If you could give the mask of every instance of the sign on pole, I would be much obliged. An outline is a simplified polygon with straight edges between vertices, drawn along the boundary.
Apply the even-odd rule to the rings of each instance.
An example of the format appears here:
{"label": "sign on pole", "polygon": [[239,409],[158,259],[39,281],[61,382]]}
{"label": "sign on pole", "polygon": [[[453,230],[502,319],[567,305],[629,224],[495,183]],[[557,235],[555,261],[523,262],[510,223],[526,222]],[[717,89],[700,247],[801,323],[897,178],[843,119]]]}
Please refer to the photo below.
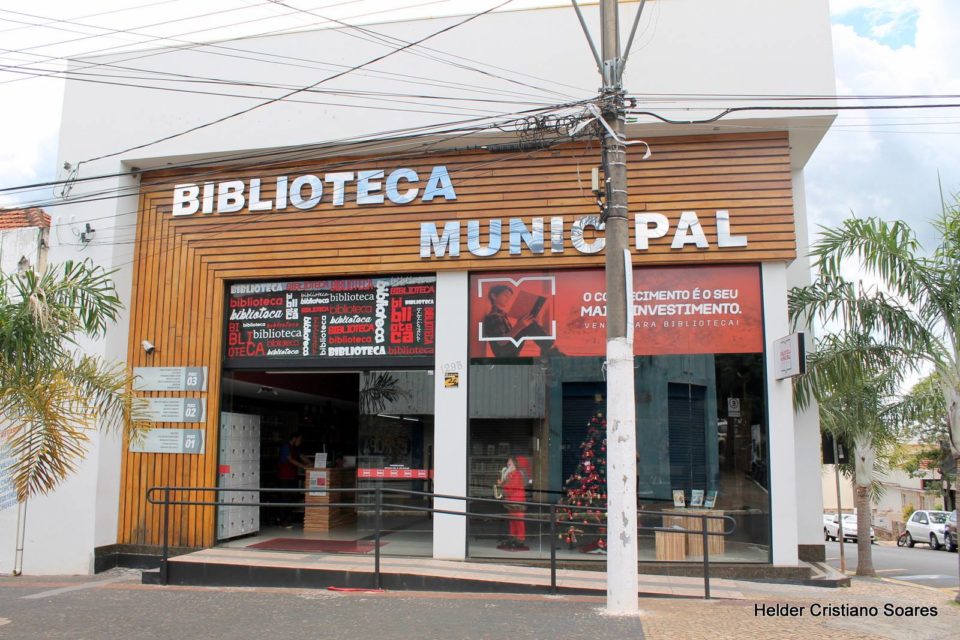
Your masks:
{"label": "sign on pole", "polygon": [[134,390],[139,391],[207,391],[207,367],[134,367]]}
{"label": "sign on pole", "polygon": [[193,398],[144,398],[143,402],[142,419],[151,422],[198,423],[205,421],[206,400]]}
{"label": "sign on pole", "polygon": [[728,417],[732,418],[736,418],[740,417],[741,413],[741,399],[739,398],[731,397],[727,399]]}
{"label": "sign on pole", "polygon": [[805,372],[805,358],[804,335],[801,331],[774,341],[774,351],[776,379],[780,380],[801,375]]}
{"label": "sign on pole", "polygon": [[203,429],[175,429],[158,428],[148,430],[141,441],[130,443],[129,451],[136,453],[194,454],[203,454],[205,442]]}

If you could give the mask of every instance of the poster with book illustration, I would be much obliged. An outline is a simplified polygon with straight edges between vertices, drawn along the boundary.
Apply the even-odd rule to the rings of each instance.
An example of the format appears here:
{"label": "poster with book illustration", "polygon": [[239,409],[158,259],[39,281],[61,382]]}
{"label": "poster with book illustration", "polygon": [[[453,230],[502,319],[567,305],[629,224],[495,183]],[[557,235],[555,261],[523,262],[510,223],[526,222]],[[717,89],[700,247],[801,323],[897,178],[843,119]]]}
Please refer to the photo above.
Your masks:
{"label": "poster with book illustration", "polygon": [[[497,358],[571,356],[603,356],[606,351],[606,289],[603,270],[579,270],[552,272],[502,272],[472,275],[470,282],[470,356],[476,358]],[[759,268],[752,265],[712,265],[708,267],[637,267],[633,273],[634,354],[639,355],[746,353],[762,353],[762,305]]]}

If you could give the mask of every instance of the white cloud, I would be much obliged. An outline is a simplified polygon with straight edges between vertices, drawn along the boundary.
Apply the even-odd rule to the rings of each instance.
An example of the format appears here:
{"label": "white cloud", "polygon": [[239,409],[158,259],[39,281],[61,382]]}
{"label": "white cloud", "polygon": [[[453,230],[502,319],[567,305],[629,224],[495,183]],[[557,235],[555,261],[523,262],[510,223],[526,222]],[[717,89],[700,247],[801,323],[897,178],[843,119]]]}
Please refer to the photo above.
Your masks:
{"label": "white cloud", "polygon": [[[816,224],[833,225],[852,211],[861,216],[878,216],[888,219],[905,219],[913,225],[928,244],[935,240],[925,222],[939,212],[938,170],[947,193],[960,191],[960,155],[953,150],[960,139],[960,110],[930,110],[850,112],[841,115],[808,166],[807,179],[809,208],[814,229]],[[908,94],[960,94],[960,59],[951,40],[960,21],[960,3],[949,0],[929,0],[913,3],[918,9],[915,45],[893,48],[859,33],[847,24],[835,24],[833,31],[838,92],[847,95]],[[860,8],[883,8],[893,3],[880,1],[850,0],[832,3],[835,13]],[[911,100],[907,102],[958,102],[954,100]]]}

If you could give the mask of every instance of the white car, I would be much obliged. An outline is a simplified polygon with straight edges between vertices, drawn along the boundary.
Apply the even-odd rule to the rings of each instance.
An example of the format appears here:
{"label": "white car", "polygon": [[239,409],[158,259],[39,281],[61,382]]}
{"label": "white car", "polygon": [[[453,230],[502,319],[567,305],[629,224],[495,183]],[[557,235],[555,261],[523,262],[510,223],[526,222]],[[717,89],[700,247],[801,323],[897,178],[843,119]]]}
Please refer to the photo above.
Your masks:
{"label": "white car", "polygon": [[[857,516],[853,514],[843,514],[843,536],[844,540],[856,541],[858,537],[858,531]],[[825,513],[824,524],[824,534],[826,540],[838,540],[838,527],[836,515],[828,516]],[[870,529],[870,538],[872,544],[875,540],[875,533],[872,527]]]}
{"label": "white car", "polygon": [[950,515],[947,511],[920,510],[913,513],[906,524],[906,546],[912,547],[917,543],[928,544],[931,549],[938,550],[945,544],[945,532],[946,524]]}

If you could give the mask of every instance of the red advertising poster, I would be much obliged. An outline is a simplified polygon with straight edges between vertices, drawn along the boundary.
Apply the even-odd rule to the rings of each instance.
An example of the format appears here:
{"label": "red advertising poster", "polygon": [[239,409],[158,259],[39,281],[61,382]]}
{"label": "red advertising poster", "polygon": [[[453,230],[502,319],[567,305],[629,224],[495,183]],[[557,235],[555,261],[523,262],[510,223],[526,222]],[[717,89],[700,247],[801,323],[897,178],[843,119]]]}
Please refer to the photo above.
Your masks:
{"label": "red advertising poster", "polygon": [[[600,270],[543,273],[491,273],[471,276],[470,308],[471,328],[470,356],[484,358],[537,357],[543,355],[604,356],[606,340],[606,316],[604,271]],[[635,269],[633,274],[634,350],[636,355],[747,353],[762,352],[762,304],[759,268],[755,266],[710,266],[706,267],[664,267]]]}

